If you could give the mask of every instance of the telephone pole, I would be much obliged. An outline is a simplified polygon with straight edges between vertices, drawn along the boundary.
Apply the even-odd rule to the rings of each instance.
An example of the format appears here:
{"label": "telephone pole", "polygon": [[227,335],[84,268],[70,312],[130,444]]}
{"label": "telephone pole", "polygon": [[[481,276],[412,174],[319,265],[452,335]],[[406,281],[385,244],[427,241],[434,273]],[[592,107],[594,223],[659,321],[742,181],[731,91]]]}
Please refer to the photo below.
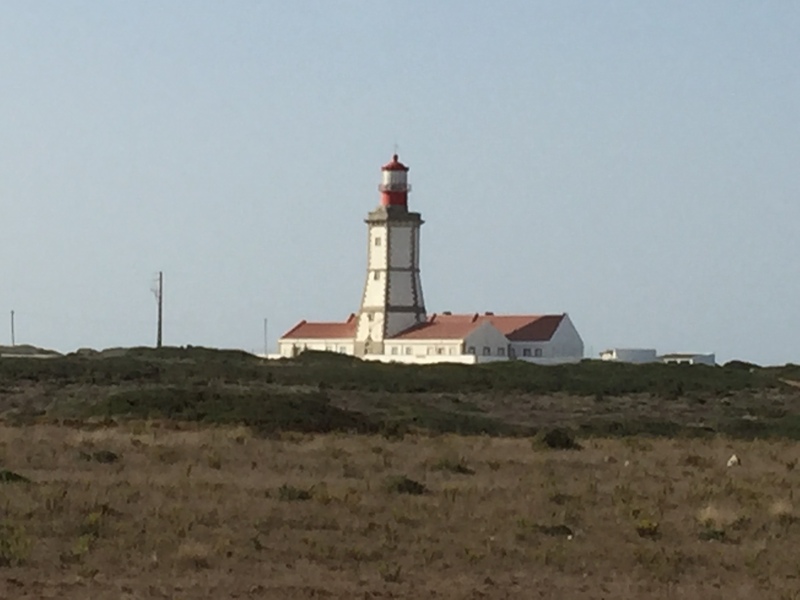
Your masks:
{"label": "telephone pole", "polygon": [[11,310],[10,314],[11,320],[11,347],[15,346],[15,311]]}
{"label": "telephone pole", "polygon": [[158,307],[157,336],[156,347],[161,349],[162,345],[163,310],[163,272],[159,271],[157,287],[154,291],[157,301]]}
{"label": "telephone pole", "polygon": [[268,352],[268,322],[267,318],[264,318],[263,322],[264,334],[264,355],[266,359]]}

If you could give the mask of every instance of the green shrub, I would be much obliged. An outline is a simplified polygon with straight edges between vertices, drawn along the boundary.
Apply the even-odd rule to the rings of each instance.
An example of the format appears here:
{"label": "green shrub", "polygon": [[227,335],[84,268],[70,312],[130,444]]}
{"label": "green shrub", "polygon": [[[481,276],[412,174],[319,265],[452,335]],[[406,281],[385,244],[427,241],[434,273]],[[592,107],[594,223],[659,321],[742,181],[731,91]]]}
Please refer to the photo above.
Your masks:
{"label": "green shrub", "polygon": [[580,429],[585,436],[610,437],[625,437],[640,436],[663,437],[677,437],[681,435],[693,437],[714,434],[712,429],[684,426],[673,421],[641,418],[622,421],[597,419],[581,424]]}
{"label": "green shrub", "polygon": [[211,424],[243,424],[251,426],[257,435],[265,436],[282,431],[313,432],[324,433],[338,431],[365,433],[377,432],[379,426],[363,414],[333,406],[327,396],[318,392],[275,392],[263,389],[252,389],[223,385],[212,387],[204,384],[186,387],[170,386],[156,386],[114,393],[93,408],[93,413],[105,416],[123,416],[140,419],[166,418],[183,421],[198,421]]}
{"label": "green shrub", "polygon": [[534,530],[545,535],[555,537],[566,537],[574,535],[572,529],[563,524],[549,526],[547,525],[535,525]]}
{"label": "green shrub", "polygon": [[31,481],[28,478],[15,472],[8,470],[0,470],[0,483],[28,483]]}
{"label": "green shrub", "polygon": [[311,491],[284,484],[278,490],[278,499],[282,501],[300,501],[309,500],[313,497]]}
{"label": "green shrub", "polygon": [[426,403],[416,403],[411,406],[408,425],[435,433],[454,433],[462,435],[476,435],[513,436],[530,435],[531,429],[479,414],[443,410],[439,408]]}
{"label": "green shrub", "polygon": [[698,539],[702,541],[718,541],[722,542],[727,541],[728,538],[724,529],[712,527],[707,527],[702,529],[698,535]]}
{"label": "green shrub", "polygon": [[88,453],[83,451],[79,451],[78,455],[80,459],[87,461],[94,461],[103,464],[111,464],[117,462],[120,458],[118,454],[108,450],[100,450],[92,453]]}
{"label": "green shrub", "polygon": [[800,377],[797,365],[764,369],[747,363],[732,362],[723,367],[694,366],[687,368],[655,363],[638,365],[591,360],[569,365],[543,366],[520,361],[501,362],[483,365],[408,365],[367,363],[353,357],[334,353],[306,352],[292,360],[266,361],[244,352],[186,346],[182,348],[118,348],[95,353],[73,354],[41,361],[7,358],[0,362],[0,383],[28,380],[61,384],[117,385],[124,383],[148,384],[153,383],[183,387],[192,382],[206,384],[211,381],[272,383],[283,386],[312,385],[327,390],[353,390],[398,393],[414,393],[425,392],[462,395],[474,392],[515,392],[539,394],[560,393],[605,398],[629,394],[652,394],[664,397],[700,392],[715,393],[776,387],[780,378]]}
{"label": "green shrub", "polygon": [[432,467],[433,470],[438,471],[445,471],[456,474],[471,475],[475,473],[474,469],[470,468],[467,464],[464,458],[445,457],[436,462]]}
{"label": "green shrub", "polygon": [[707,469],[712,467],[714,463],[710,458],[695,454],[689,454],[681,459],[680,464],[683,466],[698,468],[703,469]]}
{"label": "green shrub", "polygon": [[641,519],[635,524],[635,529],[639,537],[650,539],[658,539],[660,536],[659,525],[657,522],[647,519]]}
{"label": "green shrub", "polygon": [[551,494],[548,499],[553,503],[560,506],[566,505],[568,503],[577,499],[577,497],[569,494],[557,492],[558,493]]}
{"label": "green shrub", "polygon": [[542,448],[564,450],[578,450],[583,448],[574,438],[572,432],[566,429],[560,428],[554,428],[539,432],[534,438],[532,444],[534,448]]}
{"label": "green shrub", "polygon": [[24,562],[29,555],[31,543],[23,527],[6,521],[0,521],[0,566],[16,566]]}
{"label": "green shrub", "polygon": [[518,530],[515,535],[516,540],[522,542],[532,541],[539,535],[544,535],[550,537],[569,537],[574,534],[573,530],[565,524],[547,525],[532,523],[526,519],[520,519],[517,523]]}
{"label": "green shrub", "polygon": [[421,483],[402,475],[387,477],[385,484],[387,491],[393,493],[415,495],[422,495],[428,493],[428,489]]}

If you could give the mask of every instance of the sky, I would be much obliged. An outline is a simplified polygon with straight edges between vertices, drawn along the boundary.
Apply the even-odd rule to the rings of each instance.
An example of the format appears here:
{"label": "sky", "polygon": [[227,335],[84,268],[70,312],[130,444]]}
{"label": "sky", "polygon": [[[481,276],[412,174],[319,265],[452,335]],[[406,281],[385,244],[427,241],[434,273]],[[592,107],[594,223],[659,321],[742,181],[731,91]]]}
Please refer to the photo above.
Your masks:
{"label": "sky", "polygon": [[155,344],[156,327],[155,276],[164,272],[164,343],[262,350],[267,318],[269,347],[298,320],[341,320],[358,308],[366,274],[366,214],[377,205],[380,168],[396,149],[410,169],[410,207],[424,215],[421,249],[422,283],[428,312],[569,313],[591,357],[609,347],[646,347],[669,351],[716,352],[718,363],[736,359],[766,364],[800,363],[800,6],[786,1],[541,1],[171,0],[101,3],[90,0],[6,0],[0,4],[0,310],[9,320],[0,330],[0,343],[10,343],[10,315],[15,310],[16,341],[61,350]]}

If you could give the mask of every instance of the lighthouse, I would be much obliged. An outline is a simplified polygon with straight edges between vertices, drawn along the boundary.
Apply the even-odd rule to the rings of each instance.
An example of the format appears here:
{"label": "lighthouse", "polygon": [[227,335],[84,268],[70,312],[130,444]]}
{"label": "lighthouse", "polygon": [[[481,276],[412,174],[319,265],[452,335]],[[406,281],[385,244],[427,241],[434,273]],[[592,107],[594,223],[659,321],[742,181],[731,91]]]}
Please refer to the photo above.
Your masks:
{"label": "lighthouse", "polygon": [[367,273],[360,309],[358,313],[354,351],[356,355],[380,354],[384,353],[384,340],[427,320],[422,291],[419,264],[420,228],[423,223],[420,213],[408,211],[408,195],[411,189],[407,179],[409,168],[403,164],[396,153],[390,161],[381,168],[380,205],[369,213],[365,221],[368,229]]}
{"label": "lighthouse", "polygon": [[497,314],[491,311],[454,314],[448,311],[427,316],[422,293],[419,264],[421,215],[408,209],[408,169],[396,154],[381,168],[380,199],[378,206],[367,215],[368,244],[366,278],[359,310],[343,321],[300,321],[279,339],[279,358],[293,358],[305,351],[321,351],[358,356],[363,359],[412,364],[431,364],[441,362],[473,364],[503,360],[518,360],[543,364],[555,364],[580,361],[584,353],[583,342],[567,313],[555,314]]}

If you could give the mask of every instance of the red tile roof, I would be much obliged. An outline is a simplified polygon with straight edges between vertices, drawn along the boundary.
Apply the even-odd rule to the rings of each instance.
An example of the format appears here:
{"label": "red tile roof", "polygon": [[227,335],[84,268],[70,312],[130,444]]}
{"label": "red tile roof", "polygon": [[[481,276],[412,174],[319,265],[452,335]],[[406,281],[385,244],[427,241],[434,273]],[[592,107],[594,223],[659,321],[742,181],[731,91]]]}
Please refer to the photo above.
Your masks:
{"label": "red tile roof", "polygon": [[532,342],[549,341],[565,317],[561,315],[532,315],[516,316],[506,315],[496,316],[492,315],[485,317],[511,341],[528,341]]}
{"label": "red tile roof", "polygon": [[438,315],[434,314],[428,318],[426,322],[416,325],[392,337],[392,339],[462,339],[481,324],[477,320],[473,319],[473,315]]}
{"label": "red tile roof", "polygon": [[[512,342],[541,342],[550,340],[565,316],[563,315],[495,315],[491,313],[449,314],[432,314],[426,322],[412,327],[396,335],[392,339],[422,340],[427,339],[462,339],[485,322],[489,322]],[[357,324],[356,316],[352,313],[345,322],[310,322],[303,320],[283,335],[281,339],[347,339],[355,337]]]}
{"label": "red tile roof", "polygon": [[485,322],[489,322],[511,341],[521,341],[540,342],[550,340],[563,319],[565,315],[495,315],[491,313],[481,314],[435,314],[430,316],[426,322],[406,330],[397,335],[392,339],[462,339],[479,326]]}
{"label": "red tile roof", "polygon": [[357,319],[353,313],[345,322],[309,322],[304,319],[283,335],[281,339],[291,338],[292,339],[341,339],[354,338],[356,334]]}

